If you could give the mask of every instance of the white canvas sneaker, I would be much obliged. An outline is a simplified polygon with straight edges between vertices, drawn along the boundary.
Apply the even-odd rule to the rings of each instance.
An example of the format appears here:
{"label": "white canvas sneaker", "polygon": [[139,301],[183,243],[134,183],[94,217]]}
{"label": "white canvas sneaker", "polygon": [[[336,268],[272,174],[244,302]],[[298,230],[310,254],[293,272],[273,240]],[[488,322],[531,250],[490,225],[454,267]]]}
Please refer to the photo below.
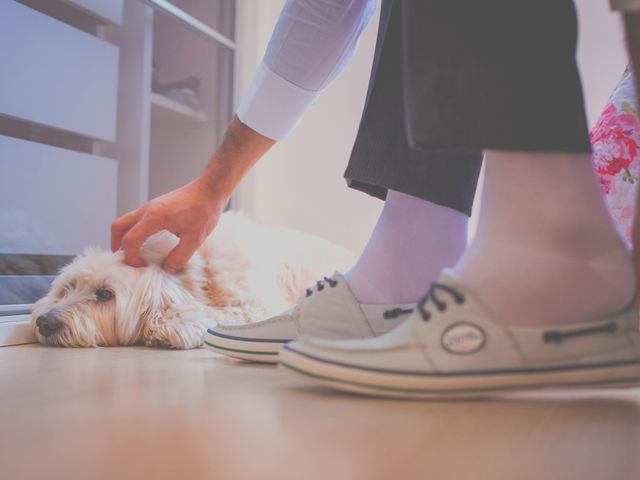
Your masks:
{"label": "white canvas sneaker", "polygon": [[602,385],[629,386],[640,384],[640,350],[639,313],[637,308],[629,308],[611,315],[579,323],[542,326],[510,326],[499,320],[470,292],[445,273],[418,305],[415,312],[398,328],[376,339],[353,341],[332,341],[304,337],[285,346],[279,357],[280,366],[309,380],[341,390],[382,396],[426,398],[471,397],[494,396],[502,392],[548,387],[585,387]]}
{"label": "white canvas sneaker", "polygon": [[209,329],[205,335],[205,348],[239,359],[275,364],[282,345],[303,335],[332,339],[364,339],[373,338],[393,329],[413,312],[414,304],[375,305],[359,304],[343,276],[336,272],[332,277],[319,281],[302,296],[293,308],[281,314],[266,320],[249,324],[232,324],[220,323],[215,327]]}

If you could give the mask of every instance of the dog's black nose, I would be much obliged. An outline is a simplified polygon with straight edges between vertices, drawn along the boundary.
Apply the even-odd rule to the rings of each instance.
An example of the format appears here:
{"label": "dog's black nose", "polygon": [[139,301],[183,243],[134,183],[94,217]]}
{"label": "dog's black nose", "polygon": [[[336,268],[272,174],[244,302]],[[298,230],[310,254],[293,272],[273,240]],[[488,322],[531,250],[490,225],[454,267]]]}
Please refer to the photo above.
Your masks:
{"label": "dog's black nose", "polygon": [[38,328],[41,335],[47,337],[58,331],[63,325],[61,321],[52,313],[49,313],[44,315],[39,316],[36,320],[36,324]]}

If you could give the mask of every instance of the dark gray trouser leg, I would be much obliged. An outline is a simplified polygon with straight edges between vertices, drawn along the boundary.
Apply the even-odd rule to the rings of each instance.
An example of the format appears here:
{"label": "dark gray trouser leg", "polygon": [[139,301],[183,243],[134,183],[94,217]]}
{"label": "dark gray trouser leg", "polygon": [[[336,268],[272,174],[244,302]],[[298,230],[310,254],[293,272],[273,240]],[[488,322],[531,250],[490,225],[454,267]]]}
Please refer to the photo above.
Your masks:
{"label": "dark gray trouser leg", "polygon": [[383,1],[376,49],[366,105],[345,177],[349,186],[385,200],[388,188],[457,210],[470,215],[482,158],[481,150],[427,149],[410,148],[405,127],[406,108],[403,100],[402,19],[400,1]]}

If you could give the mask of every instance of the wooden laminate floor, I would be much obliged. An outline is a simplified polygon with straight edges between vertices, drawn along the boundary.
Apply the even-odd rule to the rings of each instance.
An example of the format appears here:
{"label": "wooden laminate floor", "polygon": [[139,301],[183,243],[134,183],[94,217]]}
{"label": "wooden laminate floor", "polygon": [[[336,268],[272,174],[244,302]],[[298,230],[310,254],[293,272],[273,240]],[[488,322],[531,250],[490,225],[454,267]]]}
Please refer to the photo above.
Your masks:
{"label": "wooden laminate floor", "polygon": [[390,401],[337,394],[305,384],[272,367],[238,363],[202,350],[177,352],[137,348],[61,349],[33,345],[0,348],[0,479],[301,479],[429,479],[518,480],[583,479],[640,480],[640,390],[591,390],[578,393],[536,393],[489,401],[430,402]]}

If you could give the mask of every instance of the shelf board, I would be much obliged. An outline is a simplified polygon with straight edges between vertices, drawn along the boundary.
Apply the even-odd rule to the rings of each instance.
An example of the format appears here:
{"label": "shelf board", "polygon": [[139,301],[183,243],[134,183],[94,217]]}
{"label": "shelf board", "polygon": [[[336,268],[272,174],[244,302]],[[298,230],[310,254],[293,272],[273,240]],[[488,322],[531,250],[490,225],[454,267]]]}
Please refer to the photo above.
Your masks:
{"label": "shelf board", "polygon": [[174,5],[170,1],[164,0],[142,0],[147,4],[153,8],[166,14],[172,17],[186,26],[202,34],[208,39],[226,46],[232,50],[236,50],[236,43],[211,27]]}
{"label": "shelf board", "polygon": [[206,122],[208,119],[208,115],[202,111],[193,109],[188,106],[158,93],[152,92],[151,95],[151,101],[152,107],[156,107],[160,111],[169,112],[178,115],[200,122]]}

